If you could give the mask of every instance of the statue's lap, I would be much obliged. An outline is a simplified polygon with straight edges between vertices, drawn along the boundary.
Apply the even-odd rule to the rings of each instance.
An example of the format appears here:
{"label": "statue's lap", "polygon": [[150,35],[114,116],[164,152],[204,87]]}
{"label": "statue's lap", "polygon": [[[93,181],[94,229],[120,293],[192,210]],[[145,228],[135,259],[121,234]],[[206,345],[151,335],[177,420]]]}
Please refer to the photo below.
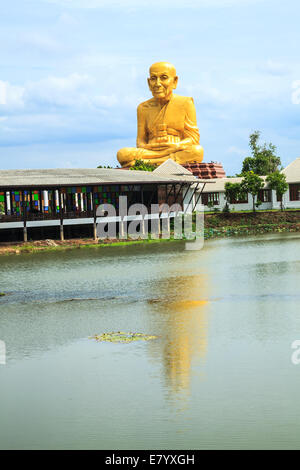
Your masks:
{"label": "statue's lap", "polygon": [[183,164],[191,162],[196,162],[201,163],[203,159],[204,151],[203,147],[199,145],[192,145],[183,150],[179,151],[175,153],[171,153],[167,155],[163,151],[161,157],[158,151],[153,151],[141,148],[124,148],[118,151],[117,158],[122,167],[128,167],[133,166],[136,160],[141,160],[158,165],[169,159],[172,159],[178,163]]}

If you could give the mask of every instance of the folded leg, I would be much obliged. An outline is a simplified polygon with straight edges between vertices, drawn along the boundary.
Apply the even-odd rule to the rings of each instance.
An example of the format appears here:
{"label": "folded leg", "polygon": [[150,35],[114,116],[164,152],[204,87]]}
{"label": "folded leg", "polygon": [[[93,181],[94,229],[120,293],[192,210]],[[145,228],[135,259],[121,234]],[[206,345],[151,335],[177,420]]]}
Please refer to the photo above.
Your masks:
{"label": "folded leg", "polygon": [[203,148],[199,145],[193,145],[184,150],[172,153],[168,153],[166,150],[154,151],[141,148],[124,148],[118,151],[117,158],[122,167],[129,167],[133,166],[136,160],[143,160],[150,163],[157,165],[161,164],[168,159],[172,159],[178,163],[183,164],[191,162],[202,162],[204,152]]}

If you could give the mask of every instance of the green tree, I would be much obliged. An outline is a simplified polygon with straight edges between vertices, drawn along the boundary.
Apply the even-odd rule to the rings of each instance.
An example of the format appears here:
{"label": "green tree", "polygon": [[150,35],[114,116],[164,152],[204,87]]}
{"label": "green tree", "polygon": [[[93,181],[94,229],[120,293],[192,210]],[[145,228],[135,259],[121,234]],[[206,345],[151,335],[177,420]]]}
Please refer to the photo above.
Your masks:
{"label": "green tree", "polygon": [[227,182],[225,185],[225,197],[228,203],[230,204],[234,201],[238,201],[238,200],[245,195],[242,194],[241,185],[240,183],[233,183]]}
{"label": "green tree", "polygon": [[281,159],[276,154],[276,146],[271,143],[267,144],[259,145],[260,131],[256,131],[249,135],[250,140],[249,145],[251,149],[252,156],[244,158],[242,169],[242,175],[247,172],[252,171],[256,174],[261,176],[270,174],[278,170],[281,165]]}
{"label": "green tree", "polygon": [[155,170],[156,169],[156,165],[146,162],[142,160],[136,160],[134,165],[128,169],[132,170],[145,171],[149,171],[151,172]]}
{"label": "green tree", "polygon": [[284,193],[288,190],[288,184],[286,181],[286,176],[282,173],[278,171],[275,172],[268,175],[266,180],[269,184],[270,189],[275,190],[278,198],[281,202],[281,210],[283,210],[283,197]]}
{"label": "green tree", "polygon": [[243,175],[243,177],[242,181],[240,185],[241,187],[241,191],[244,193],[250,193],[252,197],[253,201],[253,211],[255,214],[255,199],[256,199],[259,192],[264,186],[264,182],[262,178],[261,178],[251,170]]}
{"label": "green tree", "polygon": [[96,167],[99,168],[108,169],[112,169],[114,168],[108,165],[106,166],[104,165],[105,166],[100,165]]}

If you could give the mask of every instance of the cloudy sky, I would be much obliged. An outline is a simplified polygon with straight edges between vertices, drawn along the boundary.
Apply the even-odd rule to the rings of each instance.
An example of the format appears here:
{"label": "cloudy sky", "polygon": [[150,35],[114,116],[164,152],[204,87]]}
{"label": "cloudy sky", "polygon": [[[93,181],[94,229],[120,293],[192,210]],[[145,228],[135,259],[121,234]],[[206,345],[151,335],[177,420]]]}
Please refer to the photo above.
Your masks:
{"label": "cloudy sky", "polygon": [[0,169],[24,168],[95,167],[100,164],[117,165],[116,154],[118,148],[135,145],[136,131],[136,108],[138,103],[151,97],[146,81],[149,65],[154,62],[164,60],[174,63],[179,77],[178,94],[194,97],[202,144],[205,150],[204,161],[222,161],[228,176],[240,171],[242,159],[248,154],[248,138],[251,131],[258,129],[262,131],[262,140],[275,143],[284,165],[300,156],[300,30],[299,26],[300,4],[295,0],[171,0],[11,0],[1,7],[0,28]]}

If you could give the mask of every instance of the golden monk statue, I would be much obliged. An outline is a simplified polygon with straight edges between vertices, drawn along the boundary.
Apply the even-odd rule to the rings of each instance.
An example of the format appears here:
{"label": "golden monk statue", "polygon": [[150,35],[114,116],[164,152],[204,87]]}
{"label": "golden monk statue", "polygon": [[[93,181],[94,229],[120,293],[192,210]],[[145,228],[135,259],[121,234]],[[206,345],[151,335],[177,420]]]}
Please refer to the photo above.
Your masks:
{"label": "golden monk statue", "polygon": [[122,167],[132,167],[136,160],[143,160],[153,164],[159,165],[169,158],[181,164],[192,162],[202,162],[204,150],[199,144],[200,134],[197,126],[195,106],[192,98],[173,94],[173,90],[177,87],[178,79],[174,65],[167,62],[157,62],[150,67],[150,76],[148,80],[149,87],[153,95],[152,98],[140,104],[137,109],[137,122],[138,126],[137,137],[137,148],[124,148],[118,151],[117,158]]}

